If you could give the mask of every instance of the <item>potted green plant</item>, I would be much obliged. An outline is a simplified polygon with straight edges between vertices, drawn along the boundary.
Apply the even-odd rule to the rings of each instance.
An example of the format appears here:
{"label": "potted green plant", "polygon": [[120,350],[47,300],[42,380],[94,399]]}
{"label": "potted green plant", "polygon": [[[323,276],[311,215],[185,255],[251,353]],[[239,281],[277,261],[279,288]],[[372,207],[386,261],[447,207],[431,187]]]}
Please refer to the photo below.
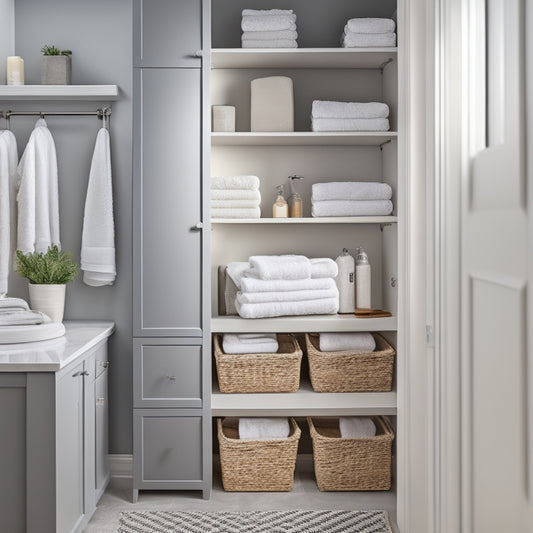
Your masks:
{"label": "potted green plant", "polygon": [[30,307],[34,310],[41,311],[50,317],[53,322],[62,322],[64,311],[66,283],[72,281],[78,273],[78,266],[72,259],[72,253],[59,251],[58,247],[54,245],[48,249],[46,253],[39,253],[35,252],[24,254],[19,249],[16,253],[16,269],[19,275],[29,280]]}
{"label": "potted green plant", "polygon": [[40,49],[43,55],[42,60],[41,81],[43,85],[71,85],[71,59],[72,51],[68,50],[60,50],[56,47],[52,45],[45,45]]}

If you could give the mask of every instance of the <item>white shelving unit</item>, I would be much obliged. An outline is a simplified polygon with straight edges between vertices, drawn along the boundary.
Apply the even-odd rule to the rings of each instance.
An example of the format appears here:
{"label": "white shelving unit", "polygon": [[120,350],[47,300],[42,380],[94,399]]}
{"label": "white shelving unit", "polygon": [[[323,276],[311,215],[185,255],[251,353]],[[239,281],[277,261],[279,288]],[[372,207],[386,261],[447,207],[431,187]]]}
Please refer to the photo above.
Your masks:
{"label": "white shelving unit", "polygon": [[68,100],[89,101],[110,101],[118,99],[118,85],[28,85],[16,86],[0,85],[0,100],[21,101],[48,101],[59,100],[64,101]]}
{"label": "white shelving unit", "polygon": [[248,219],[211,219],[211,224],[393,224],[397,223],[397,217],[393,216],[363,216],[361,217],[313,217],[291,218],[270,218]]}

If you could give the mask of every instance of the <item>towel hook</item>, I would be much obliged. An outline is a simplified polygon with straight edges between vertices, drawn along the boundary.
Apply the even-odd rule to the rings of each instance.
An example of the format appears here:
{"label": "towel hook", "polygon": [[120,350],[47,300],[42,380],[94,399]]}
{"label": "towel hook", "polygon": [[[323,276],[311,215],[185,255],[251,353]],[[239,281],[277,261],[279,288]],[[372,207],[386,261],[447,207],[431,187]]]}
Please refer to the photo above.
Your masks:
{"label": "towel hook", "polygon": [[0,117],[4,119],[5,123],[5,129],[10,130],[10,125],[9,112],[4,113],[3,111],[0,111]]}
{"label": "towel hook", "polygon": [[43,119],[44,121],[45,117],[45,113],[41,111],[39,114],[41,119]]}

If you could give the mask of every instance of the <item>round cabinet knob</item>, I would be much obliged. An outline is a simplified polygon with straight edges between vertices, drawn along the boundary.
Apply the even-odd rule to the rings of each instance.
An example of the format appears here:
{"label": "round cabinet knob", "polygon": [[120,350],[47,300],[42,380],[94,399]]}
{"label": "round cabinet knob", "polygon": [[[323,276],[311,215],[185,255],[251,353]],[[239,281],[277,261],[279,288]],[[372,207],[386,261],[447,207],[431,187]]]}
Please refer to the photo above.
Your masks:
{"label": "round cabinet knob", "polygon": [[109,361],[105,361],[101,363],[102,367],[104,368],[108,368],[110,364],[110,362]]}

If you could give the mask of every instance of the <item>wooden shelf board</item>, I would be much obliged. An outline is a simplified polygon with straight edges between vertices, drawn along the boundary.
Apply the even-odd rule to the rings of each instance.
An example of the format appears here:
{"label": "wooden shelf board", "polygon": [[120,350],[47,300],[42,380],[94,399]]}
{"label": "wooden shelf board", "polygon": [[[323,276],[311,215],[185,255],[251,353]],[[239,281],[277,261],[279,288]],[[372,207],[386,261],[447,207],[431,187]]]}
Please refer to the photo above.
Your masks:
{"label": "wooden shelf board", "polygon": [[397,216],[365,216],[357,217],[353,217],[314,217],[292,218],[270,218],[248,219],[224,219],[217,218],[211,219],[211,224],[393,224],[398,222]]}
{"label": "wooden shelf board", "polygon": [[36,101],[71,100],[100,101],[106,101],[115,100],[118,96],[118,89],[117,85],[28,85],[16,86],[0,85],[0,100],[19,101],[17,100]]}

